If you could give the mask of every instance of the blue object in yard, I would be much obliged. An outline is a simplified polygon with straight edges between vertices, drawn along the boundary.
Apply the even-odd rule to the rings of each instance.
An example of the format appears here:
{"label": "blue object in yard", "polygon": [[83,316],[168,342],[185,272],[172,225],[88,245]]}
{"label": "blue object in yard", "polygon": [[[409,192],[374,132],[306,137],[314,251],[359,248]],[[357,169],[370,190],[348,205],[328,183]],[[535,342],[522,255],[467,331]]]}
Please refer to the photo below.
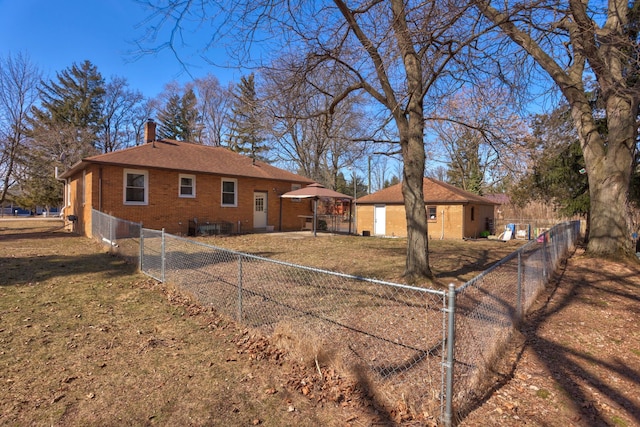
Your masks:
{"label": "blue object in yard", "polygon": [[511,224],[507,224],[507,228],[511,230],[513,238],[516,234],[516,224],[510,223]]}

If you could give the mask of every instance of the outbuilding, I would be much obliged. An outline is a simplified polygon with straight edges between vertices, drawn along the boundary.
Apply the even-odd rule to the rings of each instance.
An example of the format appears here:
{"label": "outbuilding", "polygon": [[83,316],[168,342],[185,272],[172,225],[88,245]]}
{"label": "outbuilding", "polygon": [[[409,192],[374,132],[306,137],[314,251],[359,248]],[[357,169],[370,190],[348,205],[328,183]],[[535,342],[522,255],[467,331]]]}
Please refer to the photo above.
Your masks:
{"label": "outbuilding", "polygon": [[[423,178],[425,207],[427,215],[429,239],[457,239],[481,237],[484,231],[493,232],[494,216],[494,202],[485,198],[432,178]],[[356,221],[359,234],[392,237],[407,237],[406,211],[400,183],[360,198],[356,200]]]}

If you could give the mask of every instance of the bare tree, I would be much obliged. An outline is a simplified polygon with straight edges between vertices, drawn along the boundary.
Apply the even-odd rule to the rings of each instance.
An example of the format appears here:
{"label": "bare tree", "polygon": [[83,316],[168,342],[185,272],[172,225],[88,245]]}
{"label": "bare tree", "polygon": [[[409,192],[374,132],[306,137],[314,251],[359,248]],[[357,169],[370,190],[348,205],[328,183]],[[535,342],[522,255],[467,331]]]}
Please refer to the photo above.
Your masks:
{"label": "bare tree", "polygon": [[229,116],[229,104],[231,97],[231,87],[227,88],[223,88],[216,77],[210,74],[202,78],[195,80],[195,86],[198,96],[198,108],[202,123],[199,139],[205,145],[221,146],[225,129],[228,124]]}
{"label": "bare tree", "polygon": [[157,102],[153,99],[147,99],[137,105],[132,115],[131,122],[131,127],[127,129],[130,133],[127,138],[130,141],[134,141],[136,146],[146,143],[144,140],[144,133],[145,123],[156,115],[157,109]]}
{"label": "bare tree", "polygon": [[26,133],[27,119],[32,106],[38,100],[38,86],[41,79],[40,71],[25,54],[16,54],[0,58],[0,172],[2,181],[0,191],[0,208],[5,201],[9,190],[14,184],[17,178],[16,174],[19,158],[23,151],[27,138]]}
{"label": "bare tree", "polygon": [[[284,58],[279,58],[270,68],[263,71],[265,82],[264,87],[266,107],[270,113],[266,116],[272,121],[266,128],[270,129],[277,149],[278,160],[285,163],[293,163],[298,172],[319,182],[332,189],[337,189],[338,174],[341,168],[353,165],[358,158],[366,157],[366,146],[362,141],[365,121],[363,113],[357,103],[357,98],[353,97],[337,106],[333,114],[327,114],[333,98],[309,82],[309,76],[300,80],[295,66],[287,68]],[[331,76],[325,76],[321,80],[325,88],[331,86]]]}
{"label": "bare tree", "polygon": [[[638,107],[640,95],[638,28],[640,24],[640,9],[635,1],[611,0],[607,3],[576,0],[541,2],[534,1],[497,3],[484,0],[475,0],[475,4],[484,16],[499,28],[504,35],[522,49],[535,64],[546,73],[568,102],[584,156],[589,183],[590,203],[590,225],[588,251],[594,255],[615,256],[632,252],[627,210],[628,195],[638,135]],[[594,91],[587,86],[590,76],[595,77],[597,85]]]}
{"label": "bare tree", "polygon": [[[432,278],[428,255],[427,223],[422,183],[425,168],[424,119],[425,98],[427,94],[435,102],[451,89],[455,79],[467,65],[462,56],[467,53],[477,25],[474,16],[465,14],[466,8],[453,0],[416,2],[400,0],[347,2],[342,0],[289,2],[282,0],[255,0],[218,3],[201,0],[186,2],[173,1],[156,9],[153,32],[157,35],[167,22],[175,25],[173,34],[178,36],[185,23],[198,17],[204,21],[211,21],[219,30],[213,33],[210,45],[215,45],[217,35],[243,42],[250,53],[255,41],[274,42],[277,53],[286,50],[305,54],[299,72],[301,78],[322,67],[346,83],[345,87],[324,89],[333,100],[327,112],[332,114],[340,103],[354,95],[366,95],[378,105],[372,109],[371,117],[382,118],[381,128],[393,123],[396,136],[395,141],[402,156],[404,166],[402,184],[406,213],[408,241],[404,275],[409,282],[419,278]],[[172,38],[164,47],[176,50],[180,48],[178,38]],[[261,52],[269,52],[271,46],[263,44]],[[219,22],[231,25],[222,31]],[[240,51],[235,44],[235,54]]]}
{"label": "bare tree", "polygon": [[105,87],[104,101],[102,104],[102,119],[98,136],[98,148],[104,153],[111,152],[125,147],[131,143],[135,143],[135,139],[131,139],[136,121],[136,116],[139,112],[139,108],[144,101],[143,95],[139,91],[129,90],[127,80],[121,77],[112,77]]}
{"label": "bare tree", "polygon": [[436,116],[427,118],[427,128],[437,139],[434,150],[450,168],[447,172],[448,182],[466,190],[483,194],[488,188],[500,185],[505,179],[510,180],[524,171],[528,153],[524,148],[528,132],[527,126],[512,109],[504,88],[496,87],[488,81],[463,88],[444,101]]}

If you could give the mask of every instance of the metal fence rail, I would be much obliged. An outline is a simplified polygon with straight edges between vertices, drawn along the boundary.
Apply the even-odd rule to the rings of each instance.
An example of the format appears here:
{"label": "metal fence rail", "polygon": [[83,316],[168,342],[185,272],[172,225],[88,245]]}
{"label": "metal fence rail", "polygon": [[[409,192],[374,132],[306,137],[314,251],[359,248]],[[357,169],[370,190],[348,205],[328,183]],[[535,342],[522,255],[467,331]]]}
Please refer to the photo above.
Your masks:
{"label": "metal fence rail", "polygon": [[121,219],[103,213],[96,210],[92,210],[92,228],[91,233],[94,238],[109,248],[110,252],[115,253],[132,263],[138,263],[140,254],[140,240],[142,224]]}
{"label": "metal fence rail", "polygon": [[292,264],[228,250],[153,230],[94,211],[92,235],[109,246],[112,251],[139,262],[140,270],[159,281],[172,284],[201,303],[275,338],[289,339],[305,345],[312,360],[337,363],[375,386],[376,394],[392,406],[401,400],[416,412],[439,413],[442,424],[450,425],[465,412],[471,403],[488,389],[486,374],[562,260],[578,241],[581,224],[577,221],[557,225],[478,276],[456,289],[451,285],[447,292],[358,277]]}

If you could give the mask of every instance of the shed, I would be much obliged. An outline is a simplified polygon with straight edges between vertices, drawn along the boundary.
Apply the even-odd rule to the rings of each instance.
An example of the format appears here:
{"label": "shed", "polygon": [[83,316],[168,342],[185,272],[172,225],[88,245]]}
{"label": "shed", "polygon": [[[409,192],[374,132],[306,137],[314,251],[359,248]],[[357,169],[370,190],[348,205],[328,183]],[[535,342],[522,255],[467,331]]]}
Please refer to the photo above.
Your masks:
{"label": "shed", "polygon": [[[431,178],[424,178],[423,182],[425,205],[427,216],[429,239],[459,239],[480,237],[482,232],[491,230],[493,226],[495,202],[441,181]],[[356,200],[356,215],[357,229],[359,233],[391,237],[407,237],[406,211],[400,183],[363,197]]]}

